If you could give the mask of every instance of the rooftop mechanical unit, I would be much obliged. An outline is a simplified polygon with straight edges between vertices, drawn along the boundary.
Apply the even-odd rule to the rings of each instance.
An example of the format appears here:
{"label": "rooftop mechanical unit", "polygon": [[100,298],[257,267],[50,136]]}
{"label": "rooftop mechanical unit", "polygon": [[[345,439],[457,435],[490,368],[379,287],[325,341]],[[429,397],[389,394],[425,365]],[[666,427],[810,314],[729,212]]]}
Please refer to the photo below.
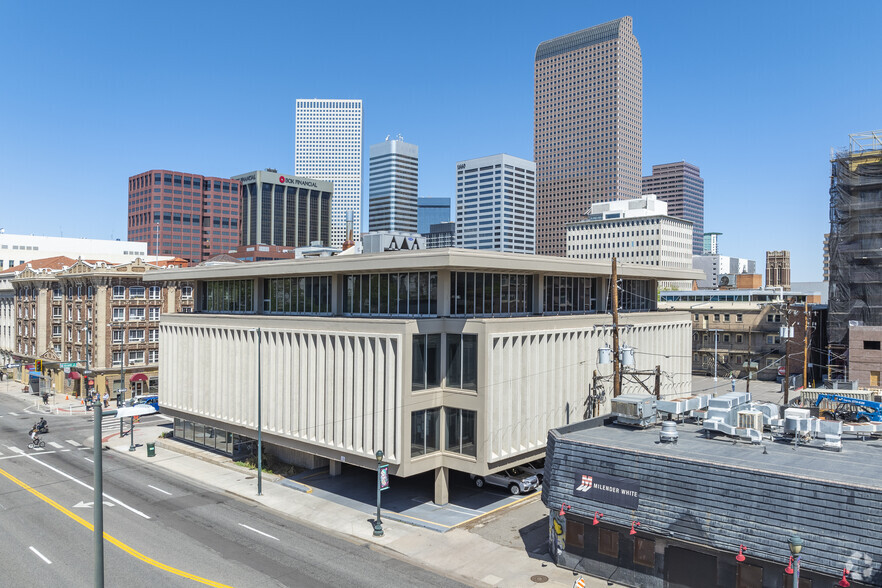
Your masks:
{"label": "rooftop mechanical unit", "polygon": [[656,423],[657,417],[657,400],[654,396],[647,394],[627,394],[613,398],[611,402],[611,412],[615,417],[615,422],[618,424],[641,427],[645,428]]}

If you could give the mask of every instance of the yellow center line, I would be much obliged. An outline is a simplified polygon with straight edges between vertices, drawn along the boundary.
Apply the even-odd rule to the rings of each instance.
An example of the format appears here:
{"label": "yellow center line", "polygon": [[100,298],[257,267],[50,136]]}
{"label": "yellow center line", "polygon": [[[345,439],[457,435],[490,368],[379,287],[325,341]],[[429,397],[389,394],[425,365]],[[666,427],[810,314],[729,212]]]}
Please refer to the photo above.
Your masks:
{"label": "yellow center line", "polygon": [[[103,538],[132,556],[160,569],[181,577],[189,579],[199,583],[217,588],[233,588],[227,585],[200,577],[169,566],[153,559],[141,553],[105,532]],[[1,468],[0,474],[46,503],[50,505],[77,522],[94,532],[94,525],[89,522],[10,474]]]}

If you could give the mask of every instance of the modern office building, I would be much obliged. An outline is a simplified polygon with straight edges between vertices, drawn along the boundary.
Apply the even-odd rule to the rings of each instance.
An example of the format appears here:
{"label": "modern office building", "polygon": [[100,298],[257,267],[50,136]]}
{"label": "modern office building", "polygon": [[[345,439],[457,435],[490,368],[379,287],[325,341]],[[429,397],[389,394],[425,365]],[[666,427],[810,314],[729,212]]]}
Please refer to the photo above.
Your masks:
{"label": "modern office building", "polygon": [[785,290],[789,290],[791,286],[790,263],[790,252],[785,249],[780,251],[766,251],[766,287],[779,287]]}
{"label": "modern office building", "polygon": [[701,255],[715,255],[719,253],[719,243],[722,233],[716,232],[712,232],[703,234],[703,246]]}
{"label": "modern office building", "polygon": [[431,226],[442,223],[447,223],[451,221],[451,198],[422,197],[418,199],[418,225],[417,232],[424,234],[431,231]]}
{"label": "modern office building", "polygon": [[581,219],[592,203],[640,197],[642,193],[642,59],[639,45],[632,31],[632,18],[626,17],[543,42],[536,49],[534,80],[534,160],[536,165],[538,190],[537,213],[537,254],[564,256],[566,252],[566,225]]}
{"label": "modern office building", "polygon": [[[42,359],[47,383],[59,393],[78,394],[85,392],[86,378],[93,381],[93,386],[101,395],[107,390],[115,399],[115,391],[125,387],[128,396],[157,391],[159,360],[159,321],[163,313],[193,312],[193,288],[187,281],[144,283],[143,278],[159,268],[139,260],[130,263],[114,265],[100,262],[55,258],[20,271],[10,280],[14,293],[16,332],[13,359],[22,366],[15,375],[26,382],[37,359]],[[181,270],[167,269],[170,274]]]}
{"label": "modern office building", "polygon": [[273,170],[251,172],[233,177],[241,184],[242,197],[241,202],[241,245],[275,245],[292,248],[310,245],[318,242],[326,247],[332,237],[332,202],[334,186],[331,182],[283,174]]}
{"label": "modern office building", "polygon": [[697,282],[697,288],[702,289],[716,289],[722,286],[735,286],[738,274],[756,274],[756,261],[750,259],[719,255],[704,255],[698,256],[692,255],[692,267],[703,272],[706,276]]}
{"label": "modern office building", "polygon": [[362,186],[362,100],[314,99],[298,99],[296,103],[295,124],[295,171],[296,175],[333,182],[333,196],[331,207],[331,235],[330,246],[340,248],[346,239],[346,211],[352,211],[356,236],[361,226]]}
{"label": "modern office building", "polygon": [[[450,469],[482,476],[543,455],[548,429],[609,411],[609,395],[585,401],[595,368],[610,383],[611,365],[595,365],[598,350],[612,341],[608,308],[610,265],[579,260],[455,249],[433,249],[189,268],[146,273],[145,280],[163,283],[180,280],[196,284],[197,312],[162,316],[163,367],[160,373],[161,409],[193,443],[215,443],[200,431],[208,427],[254,439],[257,433],[255,382],[261,381],[263,447],[286,454],[305,466],[318,467],[330,463],[331,473],[339,473],[342,463],[376,469],[376,452],[382,449],[390,474],[403,477],[434,471],[436,503],[447,503]],[[665,355],[637,356],[638,369],[659,365],[666,376],[661,382],[661,397],[674,398],[689,394],[690,321],[688,313],[655,312],[658,279],[693,279],[695,271],[623,264],[619,266],[621,311],[629,313],[619,341],[639,350],[664,349]],[[622,392],[636,392],[641,384],[628,381]]]}
{"label": "modern office building", "polygon": [[426,238],[427,248],[434,248],[455,247],[456,243],[456,222],[443,222],[430,225],[428,232],[423,233]]}
{"label": "modern office building", "polygon": [[536,191],[535,166],[533,162],[505,154],[499,154],[458,162],[456,170],[457,194],[456,199],[456,217],[457,247],[534,254],[536,245]]}
{"label": "modern office building", "polygon": [[413,233],[417,232],[418,220],[418,146],[404,142],[400,135],[395,139],[387,139],[381,143],[371,145],[369,149],[369,231],[397,231]]}
{"label": "modern office building", "polygon": [[234,180],[166,170],[151,170],[128,178],[128,239],[146,243],[148,256],[162,255],[180,257],[196,263],[239,245],[239,183]]}
{"label": "modern office building", "polygon": [[668,205],[651,194],[635,199],[592,204],[588,218],[567,226],[567,257],[591,260],[609,260],[614,257],[620,262],[676,268],[692,268],[692,222],[668,216]]}
{"label": "modern office building", "polygon": [[704,182],[700,175],[698,166],[683,161],[652,166],[652,176],[643,176],[642,181],[642,190],[644,194],[653,194],[668,204],[668,211],[671,216],[691,221],[693,225],[693,244],[692,253],[696,255],[704,255]]}
{"label": "modern office building", "polygon": [[[35,260],[61,256],[74,258],[106,260],[111,263],[124,263],[147,257],[148,249],[146,243],[135,241],[127,241],[30,235],[10,234],[0,231],[0,270],[7,269]],[[167,255],[164,259],[170,259]]]}

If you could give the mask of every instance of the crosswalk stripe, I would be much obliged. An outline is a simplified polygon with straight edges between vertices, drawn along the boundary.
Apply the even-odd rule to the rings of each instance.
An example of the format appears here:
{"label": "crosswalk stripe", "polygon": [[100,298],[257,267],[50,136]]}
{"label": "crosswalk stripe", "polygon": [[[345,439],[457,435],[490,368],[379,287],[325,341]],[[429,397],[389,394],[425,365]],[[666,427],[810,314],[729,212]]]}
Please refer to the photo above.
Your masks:
{"label": "crosswalk stripe", "polygon": [[65,442],[75,447],[80,447],[83,446],[79,443],[73,440],[65,440]]}
{"label": "crosswalk stripe", "polygon": [[18,414],[14,412],[9,412],[11,413],[7,413],[11,416],[19,416]]}
{"label": "crosswalk stripe", "polygon": [[53,441],[49,441],[48,444],[57,449],[61,449],[64,447],[61,444]]}

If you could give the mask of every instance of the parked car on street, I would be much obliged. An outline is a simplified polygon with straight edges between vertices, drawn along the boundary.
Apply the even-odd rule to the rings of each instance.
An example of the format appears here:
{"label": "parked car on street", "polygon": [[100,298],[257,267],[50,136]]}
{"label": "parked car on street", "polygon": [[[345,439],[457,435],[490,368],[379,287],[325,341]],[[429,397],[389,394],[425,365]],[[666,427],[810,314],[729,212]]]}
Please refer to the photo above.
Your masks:
{"label": "parked car on street", "polygon": [[135,396],[133,405],[143,404],[147,404],[151,406],[159,413],[158,395],[147,395],[143,396]]}
{"label": "parked car on street", "polygon": [[528,473],[534,474],[538,478],[539,484],[543,484],[544,474],[544,458],[540,458],[542,459],[535,460],[519,466],[520,468]]}
{"label": "parked car on street", "polygon": [[513,495],[517,495],[526,493],[536,489],[539,485],[539,481],[536,475],[527,472],[517,467],[484,476],[480,476],[470,475],[478,489],[487,484],[508,488]]}

